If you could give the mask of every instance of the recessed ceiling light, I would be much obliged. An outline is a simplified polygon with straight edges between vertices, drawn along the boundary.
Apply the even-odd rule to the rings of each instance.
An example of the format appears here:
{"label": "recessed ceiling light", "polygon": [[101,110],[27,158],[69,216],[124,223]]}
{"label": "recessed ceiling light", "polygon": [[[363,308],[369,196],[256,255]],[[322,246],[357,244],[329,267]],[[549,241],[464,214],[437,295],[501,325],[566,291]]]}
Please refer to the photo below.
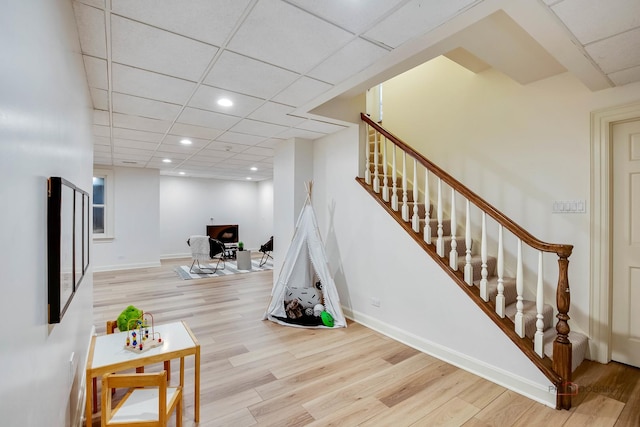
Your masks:
{"label": "recessed ceiling light", "polygon": [[185,138],[180,141],[181,144],[187,145],[191,145],[192,143],[192,141],[188,139]]}
{"label": "recessed ceiling light", "polygon": [[251,167],[250,170],[253,171],[257,171],[258,169],[258,168],[254,166],[255,167]]}
{"label": "recessed ceiling light", "polygon": [[246,177],[246,180],[252,180],[252,177]]}
{"label": "recessed ceiling light", "polygon": [[222,98],[217,101],[218,105],[226,107],[232,106],[233,104],[233,103],[230,99],[226,98]]}
{"label": "recessed ceiling light", "polygon": [[162,160],[164,163],[170,163],[173,161],[170,159],[166,158]]}
{"label": "recessed ceiling light", "polygon": [[182,171],[178,173],[181,175],[185,175],[185,172]]}

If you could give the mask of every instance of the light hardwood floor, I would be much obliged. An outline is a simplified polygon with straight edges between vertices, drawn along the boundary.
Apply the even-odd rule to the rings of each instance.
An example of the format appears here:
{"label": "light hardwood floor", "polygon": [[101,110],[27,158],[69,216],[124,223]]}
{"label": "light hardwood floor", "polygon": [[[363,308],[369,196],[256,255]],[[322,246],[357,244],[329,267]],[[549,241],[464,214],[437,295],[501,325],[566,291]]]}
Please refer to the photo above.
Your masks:
{"label": "light hardwood floor", "polygon": [[[258,272],[211,279],[181,280],[172,268],[191,261],[183,260],[162,260],[162,267],[94,274],[94,323],[99,334],[104,333],[106,320],[114,318],[130,303],[153,314],[157,323],[185,320],[201,343],[201,426],[391,426],[636,426],[640,425],[640,370],[616,363],[607,365],[585,362],[575,374],[575,382],[581,386],[574,409],[567,411],[554,410],[409,347],[353,322],[344,330],[316,330],[281,326],[261,319],[270,298],[272,271]],[[184,426],[193,426],[193,364],[189,357],[187,364],[185,395]],[[171,366],[177,380],[178,364],[175,360]],[[98,426],[100,421],[94,416],[93,425]]]}

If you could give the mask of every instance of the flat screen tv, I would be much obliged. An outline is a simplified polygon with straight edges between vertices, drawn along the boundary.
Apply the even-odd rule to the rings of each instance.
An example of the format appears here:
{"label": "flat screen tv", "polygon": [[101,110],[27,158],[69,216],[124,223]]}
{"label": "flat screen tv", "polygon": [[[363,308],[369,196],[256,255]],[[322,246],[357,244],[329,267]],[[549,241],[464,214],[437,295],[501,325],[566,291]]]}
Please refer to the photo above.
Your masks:
{"label": "flat screen tv", "polygon": [[226,244],[234,244],[238,243],[239,239],[238,225],[207,225],[207,230],[206,234],[210,237],[218,240]]}

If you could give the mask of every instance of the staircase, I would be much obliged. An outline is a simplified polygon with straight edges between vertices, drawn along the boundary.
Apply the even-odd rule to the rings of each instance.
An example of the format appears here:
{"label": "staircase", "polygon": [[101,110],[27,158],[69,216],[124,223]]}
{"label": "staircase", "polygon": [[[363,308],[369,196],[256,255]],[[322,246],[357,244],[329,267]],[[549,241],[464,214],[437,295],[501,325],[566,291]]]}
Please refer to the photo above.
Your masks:
{"label": "staircase", "polygon": [[[584,359],[589,339],[584,335],[570,330],[568,323],[569,318],[570,292],[568,281],[568,259],[572,250],[572,245],[551,244],[540,241],[401,140],[362,113],[361,118],[367,125],[369,141],[367,145],[365,176],[357,180],[476,303],[547,377],[556,387],[556,408],[568,410],[571,406],[572,388],[571,375]],[[558,277],[555,308],[545,300],[544,259],[548,254],[558,258]],[[524,266],[523,245],[529,252],[534,251],[538,254],[537,267],[530,269],[537,272],[534,295],[536,300],[525,300]],[[504,259],[509,252],[505,249],[506,233],[516,237],[515,264],[512,275],[508,275]],[[490,236],[495,247],[491,252],[487,217],[498,223],[497,236]],[[457,216],[464,216],[464,224],[459,223]],[[474,214],[480,221],[473,221]]]}

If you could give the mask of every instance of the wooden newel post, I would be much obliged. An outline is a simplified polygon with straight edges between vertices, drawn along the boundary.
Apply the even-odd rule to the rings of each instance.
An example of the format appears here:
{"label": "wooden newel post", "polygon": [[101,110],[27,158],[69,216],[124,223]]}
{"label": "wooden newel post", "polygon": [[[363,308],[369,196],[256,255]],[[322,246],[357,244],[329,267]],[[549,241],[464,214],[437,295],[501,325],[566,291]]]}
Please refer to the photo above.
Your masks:
{"label": "wooden newel post", "polygon": [[570,318],[568,314],[570,306],[570,291],[568,279],[568,258],[571,253],[572,246],[569,250],[563,253],[558,253],[559,257],[559,274],[557,290],[557,306],[558,312],[557,316],[558,321],[556,325],[557,336],[553,344],[553,370],[562,378],[561,383],[557,385],[557,409],[571,409],[571,399],[576,390],[575,386],[571,383],[572,377],[572,345],[569,339],[570,328],[567,322]]}

